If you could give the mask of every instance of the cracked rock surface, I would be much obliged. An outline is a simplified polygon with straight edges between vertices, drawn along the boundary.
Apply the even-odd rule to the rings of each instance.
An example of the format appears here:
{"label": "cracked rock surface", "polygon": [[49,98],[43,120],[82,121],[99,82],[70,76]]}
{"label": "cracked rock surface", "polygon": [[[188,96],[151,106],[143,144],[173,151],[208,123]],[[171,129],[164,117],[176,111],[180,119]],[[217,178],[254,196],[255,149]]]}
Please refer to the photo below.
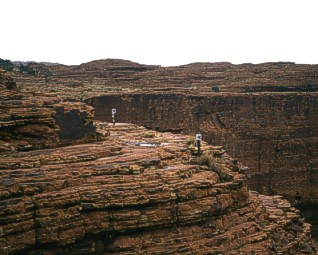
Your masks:
{"label": "cracked rock surface", "polygon": [[104,123],[96,123],[97,131],[102,134],[99,142],[26,152],[17,152],[0,156],[0,254],[175,254],[315,254],[317,248],[310,235],[310,225],[303,222],[298,212],[285,200],[278,196],[270,197],[249,191],[243,167],[230,157],[219,147],[203,144],[201,149],[210,160],[208,164],[198,160],[196,148],[189,144],[187,137],[177,134],[156,132],[131,124],[119,123],[115,125]]}

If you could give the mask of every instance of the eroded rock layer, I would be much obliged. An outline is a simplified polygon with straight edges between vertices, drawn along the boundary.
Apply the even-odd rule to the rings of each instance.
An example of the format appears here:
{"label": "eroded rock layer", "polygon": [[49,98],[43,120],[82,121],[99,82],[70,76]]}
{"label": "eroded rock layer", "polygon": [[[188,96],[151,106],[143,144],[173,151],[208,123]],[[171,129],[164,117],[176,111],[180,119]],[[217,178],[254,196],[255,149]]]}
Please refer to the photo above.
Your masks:
{"label": "eroded rock layer", "polygon": [[36,149],[55,147],[70,144],[87,142],[96,140],[96,133],[92,123],[93,115],[93,108],[81,102],[61,102],[61,99],[52,95],[39,92],[25,92],[22,87],[17,87],[14,80],[10,76],[0,69],[0,152],[24,151]]}
{"label": "eroded rock layer", "polygon": [[[66,99],[88,100],[97,110],[97,119],[111,121],[111,108],[116,107],[118,120],[133,122],[162,130],[181,131],[192,134],[201,129],[206,140],[212,143],[224,146],[231,155],[246,163],[250,168],[251,182],[252,188],[266,194],[281,194],[293,201],[294,196],[300,192],[303,203],[318,203],[318,179],[317,114],[318,66],[298,64],[287,62],[235,65],[228,63],[197,63],[176,67],[145,66],[128,61],[107,59],[95,61],[75,66],[54,65],[48,67],[52,75],[48,78],[40,72],[36,75],[29,75],[24,72],[12,72],[20,86],[27,91],[39,91]],[[41,67],[34,64],[29,66],[37,70]]]}
{"label": "eroded rock layer", "polygon": [[183,94],[154,94],[112,95],[93,98],[86,101],[95,107],[96,111],[95,115],[97,119],[111,121],[111,108],[117,108],[116,119],[124,121],[130,121],[147,126],[153,129],[164,130],[194,134],[200,130],[206,140],[212,144],[223,145],[232,156],[241,160],[250,167],[250,184],[252,189],[267,194],[281,194],[293,200],[297,192],[302,196],[302,202],[318,203],[318,117],[318,102],[316,94],[271,94],[242,94],[199,96],[187,96]]}
{"label": "eroded rock layer", "polygon": [[300,220],[299,213],[287,201],[278,196],[271,197],[249,192],[245,175],[246,169],[242,167],[219,147],[202,145],[203,155],[199,160],[191,140],[181,135],[151,131],[132,124],[112,124],[98,123],[98,130],[102,141],[93,143],[43,150],[15,153],[1,157],[0,164],[0,254],[194,254],[316,254],[317,248],[310,235],[310,225]]}
{"label": "eroded rock layer", "polygon": [[[81,133],[90,134],[95,131],[91,123],[92,109],[79,102],[73,105],[64,101],[85,100],[96,108],[98,119],[111,121],[111,108],[117,108],[116,121],[130,121],[156,129],[193,134],[200,129],[205,139],[212,144],[223,145],[230,154],[249,165],[248,174],[252,188],[267,194],[281,194],[293,201],[296,193],[303,203],[317,203],[317,153],[317,101],[318,65],[299,65],[292,63],[274,63],[233,65],[229,63],[199,63],[176,67],[145,66],[128,61],[114,60],[99,60],[77,66],[52,65],[48,66],[33,63],[27,68],[14,67],[12,73],[20,90],[16,91],[16,84],[10,77],[0,78],[2,95],[11,95],[22,93],[23,98],[18,98],[25,109],[31,102],[24,103],[24,99],[49,102],[42,105],[37,102],[37,108],[45,108],[44,112],[50,112],[49,120],[53,113],[54,125],[47,125],[46,131],[38,126],[39,122],[20,131],[16,121],[4,134],[5,128],[0,129],[2,140],[9,138],[1,144],[1,150],[7,152],[59,146],[65,144],[89,141],[92,137],[81,138]],[[63,253],[68,252],[83,253],[111,251],[115,253],[122,249],[109,247],[109,240],[120,237],[127,241],[128,235],[112,231],[105,230],[92,233],[88,231],[71,241],[64,245],[49,241],[45,244],[39,243],[22,246],[29,251],[48,247],[47,252]],[[128,232],[143,248],[147,242],[137,234],[142,230],[138,229]],[[7,97],[2,97],[1,115],[16,106],[11,102],[6,106]],[[269,202],[273,199],[250,194],[249,197],[256,196],[256,200],[266,200],[267,207],[272,203],[275,210],[277,202]],[[139,252],[128,246],[123,252],[135,254]],[[159,231],[154,242],[159,242],[162,232]],[[278,235],[273,235],[275,242],[273,249],[281,240],[275,239]],[[12,168],[20,167],[19,163],[15,164],[12,159]],[[69,117],[77,117],[69,126]],[[298,243],[305,250],[306,243]],[[284,231],[290,231],[288,223]],[[43,186],[50,185],[45,180]],[[298,227],[292,226],[294,233]],[[291,234],[286,240],[294,238]],[[42,118],[39,123],[46,123]],[[294,246],[289,252],[295,251]],[[12,117],[17,114],[14,110]],[[104,130],[105,136],[109,132]],[[78,121],[78,115],[82,121]]]}

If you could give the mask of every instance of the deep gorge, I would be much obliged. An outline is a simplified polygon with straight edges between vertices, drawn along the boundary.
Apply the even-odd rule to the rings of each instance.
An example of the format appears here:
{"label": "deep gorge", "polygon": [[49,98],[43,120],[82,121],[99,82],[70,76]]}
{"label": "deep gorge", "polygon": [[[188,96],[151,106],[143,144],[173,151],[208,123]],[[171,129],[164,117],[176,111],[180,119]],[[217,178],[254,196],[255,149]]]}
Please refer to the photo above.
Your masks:
{"label": "deep gorge", "polygon": [[111,122],[110,108],[117,108],[116,119],[120,122],[131,122],[148,127],[155,130],[182,132],[186,134],[193,135],[200,130],[205,140],[214,145],[222,145],[231,156],[246,164],[249,168],[250,188],[266,194],[282,194],[292,202],[297,192],[301,195],[303,204],[318,203],[318,118],[318,100],[316,95],[301,93],[272,94],[249,94],[201,96],[195,96],[179,94],[151,94],[111,95],[92,98],[86,101],[95,108],[95,119]]}
{"label": "deep gorge", "polygon": [[[317,234],[317,123],[318,108],[317,95],[317,67],[313,65],[296,65],[292,63],[274,63],[233,65],[229,63],[200,63],[168,68],[142,65],[128,61],[107,59],[74,66],[55,65],[49,66],[32,62],[29,66],[35,73],[26,73],[17,66],[8,74],[0,70],[1,106],[1,169],[2,181],[0,186],[1,222],[4,230],[0,235],[0,248],[7,254],[34,254],[38,252],[66,254],[135,254],[143,252],[162,254],[169,252],[204,254],[256,251],[260,254],[315,254],[317,243],[310,237]],[[194,136],[199,130],[203,135],[204,150],[214,163],[200,164],[201,160],[188,144],[186,135]],[[112,108],[116,108],[116,124],[112,125]],[[300,216],[304,217],[313,225],[312,229]],[[301,200],[296,206],[296,198]],[[301,209],[301,214],[293,206]]]}

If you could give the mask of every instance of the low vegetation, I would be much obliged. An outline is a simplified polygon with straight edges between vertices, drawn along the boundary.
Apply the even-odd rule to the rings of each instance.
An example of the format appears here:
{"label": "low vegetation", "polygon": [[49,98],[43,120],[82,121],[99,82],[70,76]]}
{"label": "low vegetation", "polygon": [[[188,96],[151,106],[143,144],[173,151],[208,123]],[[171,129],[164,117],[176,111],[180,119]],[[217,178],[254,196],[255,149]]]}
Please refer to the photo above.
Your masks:
{"label": "low vegetation", "polygon": [[192,136],[191,136],[187,138],[186,141],[186,145],[190,147],[192,147],[196,146],[196,137]]}
{"label": "low vegetation", "polygon": [[212,92],[220,92],[220,90],[219,86],[212,86],[212,89],[211,87]]}
{"label": "low vegetation", "polygon": [[14,67],[14,64],[9,60],[5,60],[0,58],[0,68],[2,68],[7,71],[12,71]]}
{"label": "low vegetation", "polygon": [[198,164],[200,165],[204,165],[209,167],[209,169],[214,170],[215,168],[215,161],[216,161],[213,155],[212,155],[208,152],[204,152],[200,157],[198,160]]}

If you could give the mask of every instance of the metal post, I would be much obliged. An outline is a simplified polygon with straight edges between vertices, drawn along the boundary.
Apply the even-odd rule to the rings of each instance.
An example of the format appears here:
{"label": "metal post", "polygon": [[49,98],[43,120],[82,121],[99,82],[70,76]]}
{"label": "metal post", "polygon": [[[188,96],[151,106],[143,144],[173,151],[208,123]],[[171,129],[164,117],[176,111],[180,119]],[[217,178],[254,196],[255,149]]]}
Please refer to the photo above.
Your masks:
{"label": "metal post", "polygon": [[198,156],[200,156],[201,152],[200,148],[200,144],[201,142],[202,136],[200,132],[199,131],[196,135],[196,141],[198,149]]}
{"label": "metal post", "polygon": [[114,107],[112,110],[112,115],[113,125],[115,125],[115,116],[116,110]]}
{"label": "metal post", "polygon": [[297,206],[300,206],[302,197],[301,196],[299,192],[297,191],[295,196],[294,199],[294,205],[297,209]]}

